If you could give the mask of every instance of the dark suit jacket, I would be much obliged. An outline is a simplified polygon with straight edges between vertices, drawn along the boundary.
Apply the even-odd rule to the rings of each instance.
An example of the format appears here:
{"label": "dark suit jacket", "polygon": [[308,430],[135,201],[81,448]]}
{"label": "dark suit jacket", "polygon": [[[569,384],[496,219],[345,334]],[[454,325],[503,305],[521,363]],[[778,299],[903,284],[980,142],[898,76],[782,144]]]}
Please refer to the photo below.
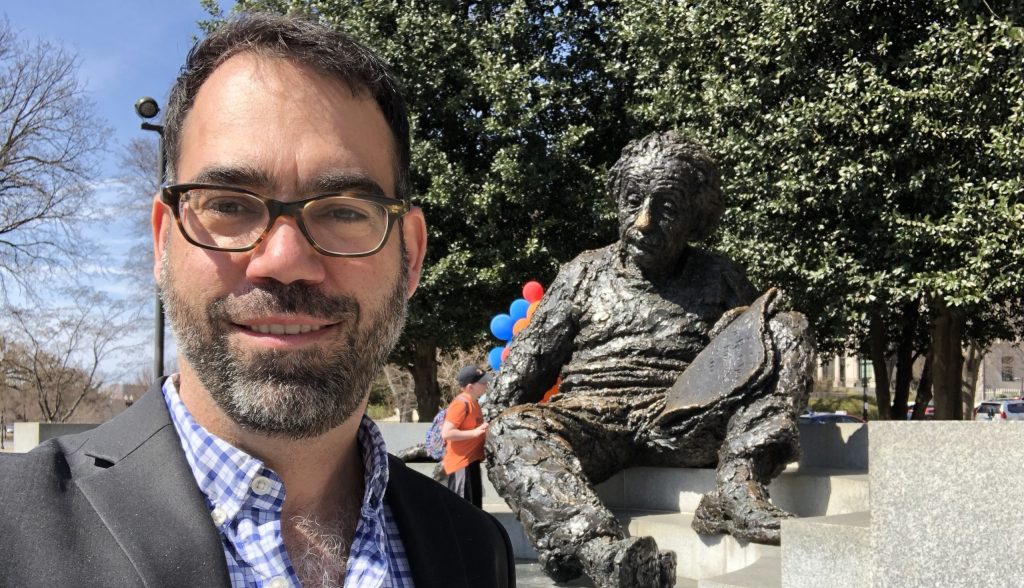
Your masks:
{"label": "dark suit jacket", "polygon": [[[193,478],[157,383],[130,409],[91,431],[48,441],[28,454],[0,454],[0,586],[188,586],[196,588],[230,586],[220,538]],[[390,479],[385,496],[399,527],[416,587],[509,587],[515,585],[514,561],[508,537],[499,522],[440,485],[390,457]]]}

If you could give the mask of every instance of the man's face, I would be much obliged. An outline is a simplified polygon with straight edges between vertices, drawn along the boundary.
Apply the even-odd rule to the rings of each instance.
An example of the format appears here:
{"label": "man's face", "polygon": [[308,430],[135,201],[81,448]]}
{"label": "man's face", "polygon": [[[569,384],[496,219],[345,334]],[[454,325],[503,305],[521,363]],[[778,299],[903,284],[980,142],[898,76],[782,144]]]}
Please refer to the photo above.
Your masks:
{"label": "man's face", "polygon": [[[395,343],[404,323],[405,301],[417,285],[425,247],[425,227],[421,213],[415,209],[393,228],[385,248],[370,257],[340,258],[322,256],[311,247],[292,218],[278,219],[262,243],[249,252],[229,253],[201,249],[185,242],[165,205],[154,204],[153,222],[158,277],[182,357],[182,379],[192,372],[216,403],[234,422],[249,430],[295,438],[317,436],[341,424],[363,406],[368,386]],[[200,89],[183,125],[176,181],[235,185],[285,202],[307,198],[341,182],[358,180],[394,198],[395,163],[392,134],[373,99],[352,94],[343,84],[282,60],[240,53],[217,68]]]}
{"label": "man's face", "polygon": [[682,256],[694,232],[693,217],[687,209],[689,201],[686,190],[692,189],[684,179],[688,178],[688,173],[678,161],[652,156],[637,160],[627,171],[618,196],[620,239],[625,252],[642,268],[656,273],[671,270]]}

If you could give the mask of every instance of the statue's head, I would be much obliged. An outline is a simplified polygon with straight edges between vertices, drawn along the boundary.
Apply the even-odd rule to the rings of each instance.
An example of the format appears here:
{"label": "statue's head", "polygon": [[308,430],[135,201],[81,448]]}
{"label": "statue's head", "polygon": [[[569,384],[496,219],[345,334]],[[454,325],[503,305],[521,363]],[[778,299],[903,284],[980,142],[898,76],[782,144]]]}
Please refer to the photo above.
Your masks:
{"label": "statue's head", "polygon": [[620,158],[609,172],[608,189],[617,204],[620,229],[620,242],[624,252],[631,256],[641,268],[657,272],[672,268],[685,252],[688,244],[708,237],[716,228],[724,210],[717,164],[701,146],[670,130],[664,133],[655,133],[629,143],[623,150]]}

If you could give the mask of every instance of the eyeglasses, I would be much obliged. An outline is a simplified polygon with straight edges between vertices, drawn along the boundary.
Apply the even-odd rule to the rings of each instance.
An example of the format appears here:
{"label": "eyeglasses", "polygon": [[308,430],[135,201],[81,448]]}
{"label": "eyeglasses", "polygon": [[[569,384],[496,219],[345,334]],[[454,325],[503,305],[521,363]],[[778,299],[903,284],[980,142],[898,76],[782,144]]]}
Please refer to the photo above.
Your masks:
{"label": "eyeglasses", "polygon": [[372,255],[384,247],[395,220],[410,211],[410,202],[356,191],[345,191],[320,195],[294,202],[285,202],[265,197],[242,188],[196,183],[163,186],[160,200],[171,208],[183,237],[193,245],[210,250],[229,252],[244,252],[255,248],[266,236],[279,216],[292,216],[313,248],[323,255],[338,257],[356,257]]}

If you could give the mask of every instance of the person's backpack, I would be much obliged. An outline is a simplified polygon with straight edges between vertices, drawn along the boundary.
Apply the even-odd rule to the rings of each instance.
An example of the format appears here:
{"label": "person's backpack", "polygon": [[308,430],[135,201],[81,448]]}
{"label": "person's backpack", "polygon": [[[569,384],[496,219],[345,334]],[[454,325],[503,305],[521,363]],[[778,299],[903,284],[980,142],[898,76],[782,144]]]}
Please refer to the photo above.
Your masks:
{"label": "person's backpack", "polygon": [[441,409],[434,418],[426,433],[425,445],[428,454],[432,459],[440,461],[443,457],[445,452],[445,443],[441,435],[441,429],[443,425],[447,411],[447,409]]}
{"label": "person's backpack", "polygon": [[445,420],[447,408],[440,410],[436,415],[432,421],[426,432],[425,445],[428,454],[432,459],[440,461],[444,457],[446,445],[444,440],[441,435],[441,430]]}

